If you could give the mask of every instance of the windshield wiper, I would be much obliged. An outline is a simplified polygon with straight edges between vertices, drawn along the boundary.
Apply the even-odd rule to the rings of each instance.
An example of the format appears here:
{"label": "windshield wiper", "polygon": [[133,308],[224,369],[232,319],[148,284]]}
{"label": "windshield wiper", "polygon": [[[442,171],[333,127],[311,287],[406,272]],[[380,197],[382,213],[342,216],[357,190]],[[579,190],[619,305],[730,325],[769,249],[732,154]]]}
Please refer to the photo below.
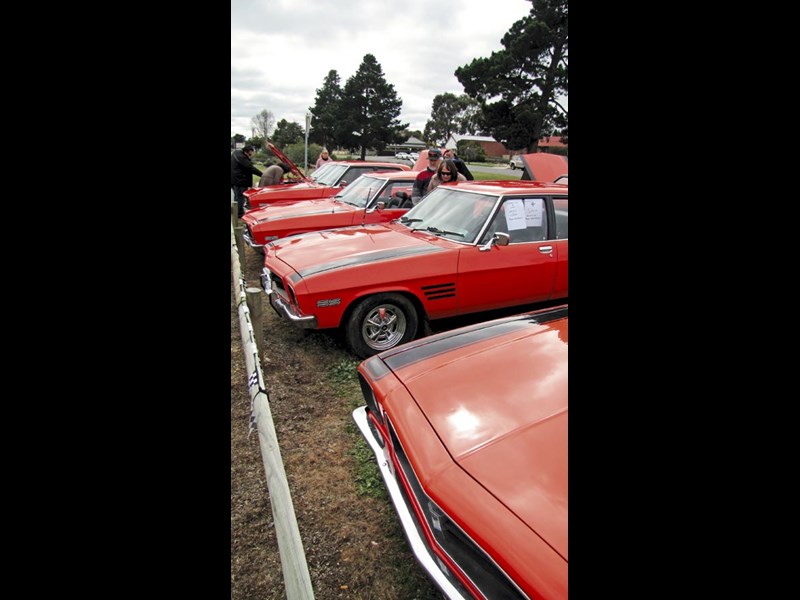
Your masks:
{"label": "windshield wiper", "polygon": [[420,222],[424,219],[416,218],[409,218],[404,215],[398,219],[394,220],[404,224],[416,222]]}
{"label": "windshield wiper", "polygon": [[454,232],[445,230],[441,230],[434,226],[430,226],[424,229],[435,234],[444,235],[456,235],[462,237],[465,235],[459,232]]}

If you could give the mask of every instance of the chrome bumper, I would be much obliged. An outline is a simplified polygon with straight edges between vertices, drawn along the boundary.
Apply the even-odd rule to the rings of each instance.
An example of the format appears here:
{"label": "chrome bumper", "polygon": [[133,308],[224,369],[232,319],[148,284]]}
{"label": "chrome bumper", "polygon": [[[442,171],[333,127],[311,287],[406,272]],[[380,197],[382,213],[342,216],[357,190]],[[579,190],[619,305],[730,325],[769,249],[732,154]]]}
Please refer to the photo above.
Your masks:
{"label": "chrome bumper", "polygon": [[267,294],[271,305],[276,312],[283,317],[286,318],[294,324],[302,328],[316,329],[317,325],[317,320],[314,315],[306,316],[300,316],[296,314],[291,306],[287,304],[273,291],[269,290]]}
{"label": "chrome bumper", "polygon": [[389,467],[388,461],[384,456],[384,451],[375,437],[369,426],[365,405],[354,410],[352,414],[353,419],[374,454],[381,474],[388,492],[394,505],[404,531],[416,558],[434,582],[449,600],[470,600],[462,596],[459,592],[447,579],[432,556],[425,542],[420,535],[411,513],[412,509],[407,505],[398,483]]}
{"label": "chrome bumper", "polygon": [[263,248],[263,245],[257,243],[250,237],[248,228],[244,226],[243,231],[243,238],[246,243],[252,248]]}

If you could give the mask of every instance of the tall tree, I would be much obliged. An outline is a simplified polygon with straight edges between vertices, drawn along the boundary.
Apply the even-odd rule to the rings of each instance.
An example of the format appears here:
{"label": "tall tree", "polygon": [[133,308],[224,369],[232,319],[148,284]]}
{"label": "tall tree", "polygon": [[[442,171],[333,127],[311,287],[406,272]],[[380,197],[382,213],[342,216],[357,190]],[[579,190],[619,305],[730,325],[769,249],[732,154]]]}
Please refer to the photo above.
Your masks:
{"label": "tall tree", "polygon": [[470,98],[466,93],[459,97],[463,104],[463,108],[459,116],[459,133],[473,136],[482,134],[485,128],[483,116],[483,108],[481,102],[474,98]]}
{"label": "tall tree", "polygon": [[452,93],[447,92],[435,96],[432,102],[431,119],[427,121],[424,130],[425,139],[433,143],[441,145],[445,144],[448,138],[454,133],[458,133],[458,126],[459,116],[463,107],[462,103],[456,95]]}
{"label": "tall tree", "polygon": [[453,133],[476,135],[482,128],[482,108],[480,102],[464,94],[458,96],[448,92],[435,96],[432,103],[431,119],[426,122],[424,134],[425,139],[434,144],[444,144]]}
{"label": "tall tree", "polygon": [[282,118],[278,123],[272,136],[271,140],[278,148],[283,149],[289,145],[299,142],[304,141],[305,133],[301,125],[295,122],[289,122]]}
{"label": "tall tree", "polygon": [[[474,59],[470,64],[457,68],[455,74],[469,96],[483,102],[486,129],[497,139],[502,140],[511,149],[526,148],[528,152],[535,152],[542,134],[568,126],[568,115],[556,98],[568,94],[568,0],[530,0],[532,4],[530,14],[512,25],[501,41],[504,49],[493,53],[489,58]],[[489,100],[499,96],[499,100],[493,102]]]}
{"label": "tall tree", "polygon": [[316,90],[315,105],[308,110],[312,114],[311,127],[309,134],[309,141],[318,143],[332,150],[338,146],[337,131],[341,107],[342,91],[340,84],[340,78],[336,70],[330,70],[323,82],[322,87]]}
{"label": "tall tree", "polygon": [[404,142],[403,130],[410,124],[401,124],[397,118],[401,112],[402,100],[398,98],[393,85],[386,82],[381,66],[372,54],[366,54],[356,73],[348,79],[344,86],[341,107],[340,120],[337,130],[337,136],[341,143],[351,149],[360,148],[361,160],[365,159],[367,148],[374,148],[381,152],[387,144]]}
{"label": "tall tree", "polygon": [[251,118],[252,133],[252,137],[261,137],[265,138],[265,144],[267,138],[269,138],[275,123],[275,119],[274,114],[270,111],[265,109]]}

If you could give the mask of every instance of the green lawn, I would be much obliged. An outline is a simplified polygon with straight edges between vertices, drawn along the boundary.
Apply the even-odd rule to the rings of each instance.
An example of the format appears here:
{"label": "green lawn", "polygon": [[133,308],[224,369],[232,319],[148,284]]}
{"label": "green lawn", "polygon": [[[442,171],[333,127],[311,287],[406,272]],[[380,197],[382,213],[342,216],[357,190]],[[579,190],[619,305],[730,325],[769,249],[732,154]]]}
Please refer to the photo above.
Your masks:
{"label": "green lawn", "polygon": [[471,171],[475,179],[479,181],[492,180],[520,180],[522,172],[514,175],[511,175],[499,173],[488,173],[475,171]]}

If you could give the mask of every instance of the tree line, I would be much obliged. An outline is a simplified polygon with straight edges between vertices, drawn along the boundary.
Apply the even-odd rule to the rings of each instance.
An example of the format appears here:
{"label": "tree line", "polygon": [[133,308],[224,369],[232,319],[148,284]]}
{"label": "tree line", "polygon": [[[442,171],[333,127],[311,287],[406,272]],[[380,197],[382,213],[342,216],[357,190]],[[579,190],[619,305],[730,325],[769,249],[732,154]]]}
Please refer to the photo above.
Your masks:
{"label": "tree line", "polygon": [[[369,147],[381,153],[389,144],[400,144],[410,136],[418,137],[429,144],[443,145],[452,134],[486,135],[501,141],[509,148],[535,152],[540,138],[559,134],[565,141],[568,135],[568,113],[557,99],[568,94],[568,0],[530,0],[532,7],[529,14],[513,24],[501,41],[503,48],[486,58],[477,58],[455,70],[454,74],[464,88],[465,94],[442,93],[433,97],[431,115],[422,132],[408,130],[408,124],[399,122],[402,103],[393,85],[386,81],[381,66],[372,54],[365,55],[357,71],[342,85],[338,71],[331,69],[316,92],[314,106],[310,107],[311,123],[309,142],[333,149],[338,147],[358,152],[363,160]],[[300,124],[282,119],[276,123],[274,115],[266,108],[253,118],[251,123],[256,135],[247,140],[240,133],[232,137],[232,142],[247,142],[261,147],[267,138],[280,148],[304,141],[305,131]]]}

